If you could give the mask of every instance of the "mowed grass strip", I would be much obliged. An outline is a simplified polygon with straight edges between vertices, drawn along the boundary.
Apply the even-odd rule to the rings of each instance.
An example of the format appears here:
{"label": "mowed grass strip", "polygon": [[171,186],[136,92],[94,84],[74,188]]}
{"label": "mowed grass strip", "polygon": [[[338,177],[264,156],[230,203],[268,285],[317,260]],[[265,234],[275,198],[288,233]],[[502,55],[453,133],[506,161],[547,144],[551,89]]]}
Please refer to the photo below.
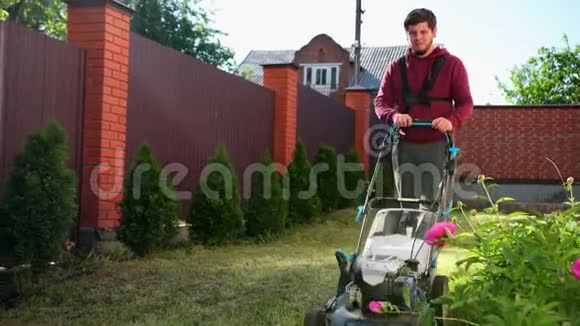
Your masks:
{"label": "mowed grass strip", "polygon": [[[196,246],[165,251],[148,258],[122,261],[99,258],[91,262],[92,272],[51,284],[13,309],[0,310],[0,325],[292,325],[301,325],[304,313],[314,306],[324,304],[335,292],[339,273],[334,255],[336,248],[342,248],[347,254],[354,249],[361,223],[354,223],[355,210],[347,209],[328,214],[312,224],[294,229],[278,239],[267,243],[244,242],[240,244],[216,248],[207,248]],[[463,252],[446,248],[440,259],[439,273],[447,273],[454,269],[454,260],[461,256]]]}

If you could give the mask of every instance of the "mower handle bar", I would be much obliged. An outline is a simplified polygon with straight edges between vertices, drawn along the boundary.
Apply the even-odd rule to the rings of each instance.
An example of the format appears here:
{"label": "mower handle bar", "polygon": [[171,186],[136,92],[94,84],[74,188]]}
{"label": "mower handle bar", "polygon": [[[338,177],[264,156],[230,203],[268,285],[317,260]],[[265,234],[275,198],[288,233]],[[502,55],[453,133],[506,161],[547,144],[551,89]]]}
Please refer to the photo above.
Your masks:
{"label": "mower handle bar", "polygon": [[[432,127],[432,121],[422,120],[413,120],[412,123],[410,127]],[[456,154],[458,150],[454,148],[453,139],[450,133],[449,132],[445,132],[445,138],[447,142],[447,143],[450,148],[452,155]],[[401,129],[400,128],[396,123],[392,123],[394,124],[389,128],[387,135],[387,137],[385,137],[385,142],[389,139],[395,134],[395,130]]]}
{"label": "mower handle bar", "polygon": [[[460,148],[455,147],[452,136],[449,132],[444,132],[445,136],[448,147],[448,149],[451,159],[455,159]],[[395,122],[389,129],[385,138],[384,137],[383,149],[385,148],[386,144],[393,136],[397,132],[394,132],[400,128],[398,126]],[[412,121],[411,127],[432,127],[432,121],[419,120],[417,121]],[[369,203],[367,202],[368,197],[364,205],[358,207],[358,211],[354,221],[360,221],[360,220],[366,212],[366,207]],[[359,243],[357,246],[357,252],[360,248],[360,243],[361,239],[359,236]]]}
{"label": "mower handle bar", "polygon": [[412,125],[410,126],[415,127],[426,126],[431,127],[432,125],[432,121],[412,121]]}

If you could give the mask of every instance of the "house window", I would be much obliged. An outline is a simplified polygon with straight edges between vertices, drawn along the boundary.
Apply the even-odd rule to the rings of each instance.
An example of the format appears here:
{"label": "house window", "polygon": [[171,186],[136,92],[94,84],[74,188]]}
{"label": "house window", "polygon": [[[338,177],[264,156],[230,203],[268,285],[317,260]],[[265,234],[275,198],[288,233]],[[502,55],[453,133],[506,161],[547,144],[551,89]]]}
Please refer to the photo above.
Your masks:
{"label": "house window", "polygon": [[333,90],[337,89],[339,81],[339,68],[338,64],[313,64],[309,65],[305,65],[304,84],[316,88],[328,88]]}
{"label": "house window", "polygon": [[327,69],[317,68],[316,71],[316,85],[327,85]]}
{"label": "house window", "polygon": [[336,89],[337,87],[338,80],[337,79],[337,67],[333,67],[332,66],[331,71],[330,88],[332,89]]}

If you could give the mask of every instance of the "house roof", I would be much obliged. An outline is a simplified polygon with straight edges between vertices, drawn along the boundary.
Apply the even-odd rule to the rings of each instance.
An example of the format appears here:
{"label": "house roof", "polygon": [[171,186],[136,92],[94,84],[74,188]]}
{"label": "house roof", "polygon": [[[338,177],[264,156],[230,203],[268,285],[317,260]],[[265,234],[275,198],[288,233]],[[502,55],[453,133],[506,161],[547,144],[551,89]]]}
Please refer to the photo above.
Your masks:
{"label": "house roof", "polygon": [[[389,63],[404,55],[407,48],[404,44],[399,46],[373,47],[361,47],[361,71],[359,75],[360,86],[370,89],[378,89],[380,85],[380,81],[385,70]],[[296,50],[276,50],[272,51],[252,50],[246,57],[240,65],[239,70],[246,73],[249,80],[260,85],[263,85],[263,72],[262,65],[269,64],[289,64],[293,62]],[[344,48],[350,55],[350,60],[354,61],[354,48]],[[354,85],[354,76],[349,82],[349,87]]]}

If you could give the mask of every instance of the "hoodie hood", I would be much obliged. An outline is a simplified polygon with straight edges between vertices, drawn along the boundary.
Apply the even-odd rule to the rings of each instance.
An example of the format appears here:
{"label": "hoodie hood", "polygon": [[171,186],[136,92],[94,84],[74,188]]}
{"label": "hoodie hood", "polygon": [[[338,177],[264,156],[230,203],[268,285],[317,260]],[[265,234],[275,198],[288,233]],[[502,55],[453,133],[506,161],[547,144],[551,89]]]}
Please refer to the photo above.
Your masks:
{"label": "hoodie hood", "polygon": [[420,71],[419,75],[423,76],[418,79],[416,79],[411,76],[410,78],[415,79],[411,83],[411,89],[418,93],[419,88],[422,86],[425,76],[431,76],[433,63],[435,59],[440,56],[448,55],[450,53],[442,45],[436,45],[430,54],[424,57],[420,57],[413,54],[409,47],[406,54],[407,65],[417,67],[416,69]]}
{"label": "hoodie hood", "polygon": [[415,60],[424,61],[422,60],[430,61],[439,56],[446,55],[450,53],[444,47],[440,45],[436,45],[433,50],[428,56],[424,57],[419,57],[413,54],[410,48],[407,49],[406,56],[407,60]]}

